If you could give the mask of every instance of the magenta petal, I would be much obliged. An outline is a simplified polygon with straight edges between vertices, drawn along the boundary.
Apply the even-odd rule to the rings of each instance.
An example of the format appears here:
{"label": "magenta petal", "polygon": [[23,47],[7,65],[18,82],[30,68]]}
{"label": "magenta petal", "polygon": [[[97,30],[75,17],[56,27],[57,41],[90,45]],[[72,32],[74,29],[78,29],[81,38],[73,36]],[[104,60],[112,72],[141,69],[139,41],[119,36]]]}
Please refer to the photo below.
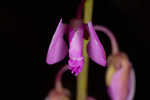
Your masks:
{"label": "magenta petal", "polygon": [[129,91],[128,95],[127,100],[133,100],[133,99],[135,92],[135,83],[136,85],[135,80],[135,73],[133,67],[131,70],[129,84]]}
{"label": "magenta petal", "polygon": [[62,18],[59,23],[59,25],[58,25],[53,37],[51,42],[49,48],[46,61],[48,64],[54,64],[60,61],[65,58],[66,54],[67,56],[67,52],[68,50],[67,45],[64,40],[63,38],[64,34],[64,25],[62,23]]}
{"label": "magenta petal", "polygon": [[82,54],[83,44],[83,27],[79,27],[76,31],[72,30],[71,30],[69,34],[71,34],[69,41],[69,47],[70,45],[69,50],[69,59],[68,63],[69,65],[69,69],[73,72],[71,73],[75,73],[76,77],[82,69],[84,63],[84,59]]}
{"label": "magenta petal", "polygon": [[105,51],[97,35],[91,22],[88,23],[88,27],[90,38],[90,40],[87,47],[87,51],[90,58],[95,62],[100,65],[105,66],[106,66],[106,58]]}
{"label": "magenta petal", "polygon": [[[123,75],[121,75],[123,72],[123,70],[119,70],[121,71],[118,71],[114,74],[112,78],[111,85],[109,86],[109,90],[108,91],[112,99],[113,100],[124,100],[124,98],[123,99],[124,95],[123,88],[126,86],[123,84],[123,80],[121,76]],[[127,89],[128,87],[128,91],[127,98],[125,100],[133,100],[134,95],[135,91],[135,74],[133,69],[131,69],[130,76],[129,75],[129,80],[127,80],[128,82],[128,86]]]}
{"label": "magenta petal", "polygon": [[120,71],[115,72],[115,73],[112,78],[111,83],[109,87],[109,93],[112,99],[113,100],[126,100],[124,99],[123,98],[122,86],[123,84],[122,83],[122,79],[121,75],[123,72],[122,68]]}

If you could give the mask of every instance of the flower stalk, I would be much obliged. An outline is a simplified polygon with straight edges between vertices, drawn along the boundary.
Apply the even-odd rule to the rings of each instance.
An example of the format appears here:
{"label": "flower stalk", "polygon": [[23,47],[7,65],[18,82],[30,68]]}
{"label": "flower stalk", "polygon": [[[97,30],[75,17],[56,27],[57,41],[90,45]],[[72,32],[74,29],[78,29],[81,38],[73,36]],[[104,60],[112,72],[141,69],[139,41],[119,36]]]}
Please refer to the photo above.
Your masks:
{"label": "flower stalk", "polygon": [[110,40],[112,48],[112,54],[116,54],[119,53],[119,47],[116,39],[112,32],[107,28],[103,26],[99,25],[97,25],[93,28],[95,28],[95,30],[103,32],[107,35]]}
{"label": "flower stalk", "polygon": [[[87,89],[88,83],[88,72],[89,58],[88,56],[86,47],[89,41],[89,40],[84,39],[83,44],[83,50],[84,62],[84,66],[82,71],[77,78],[77,96],[76,100],[87,100],[87,91],[88,87]],[[86,24],[90,21],[92,20],[92,16],[93,4],[93,0],[86,0],[84,6],[84,19],[83,17],[84,24]]]}
{"label": "flower stalk", "polygon": [[62,67],[58,72],[56,76],[55,85],[54,89],[49,92],[48,97],[44,100],[70,100],[70,92],[65,88],[63,88],[61,81],[62,76],[63,74],[67,69],[67,65],[66,65]]}
{"label": "flower stalk", "polygon": [[55,85],[55,89],[59,91],[62,91],[63,87],[61,81],[63,73],[68,69],[67,66],[68,65],[66,65],[62,67],[59,71],[56,76]]}
{"label": "flower stalk", "polygon": [[86,47],[88,42],[88,40],[84,40],[83,44],[84,43],[83,51],[84,61],[84,66],[82,71],[77,78],[77,100],[87,100],[87,89],[88,83],[87,85],[88,81],[87,83],[88,79],[88,69],[89,59],[86,51]]}

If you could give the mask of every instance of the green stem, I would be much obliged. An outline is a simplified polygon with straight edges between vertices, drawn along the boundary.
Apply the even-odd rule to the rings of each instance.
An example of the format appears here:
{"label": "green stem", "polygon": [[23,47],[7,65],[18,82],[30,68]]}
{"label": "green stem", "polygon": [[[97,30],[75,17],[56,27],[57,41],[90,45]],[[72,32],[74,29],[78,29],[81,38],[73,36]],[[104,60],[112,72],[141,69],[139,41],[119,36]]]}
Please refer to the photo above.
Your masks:
{"label": "green stem", "polygon": [[[83,45],[84,45],[83,48],[84,64],[83,70],[82,71],[77,78],[77,96],[76,100],[87,100],[88,94],[87,96],[87,91],[88,87],[87,89],[88,83],[88,70],[89,60],[87,52],[87,45],[89,40],[84,40]],[[86,0],[84,6],[84,16],[83,20],[84,24],[86,24],[90,21],[92,20],[93,3],[93,0]]]}
{"label": "green stem", "polygon": [[84,66],[82,71],[77,78],[77,100],[87,100],[87,86],[88,84],[87,85],[88,81],[87,83],[88,79],[88,65],[89,61],[88,56],[86,51],[86,47],[88,42],[88,40],[84,40],[83,54],[84,56]]}
{"label": "green stem", "polygon": [[83,20],[85,24],[88,24],[89,21],[92,21],[93,7],[93,1],[95,0],[86,0],[85,4],[84,5],[84,19]]}

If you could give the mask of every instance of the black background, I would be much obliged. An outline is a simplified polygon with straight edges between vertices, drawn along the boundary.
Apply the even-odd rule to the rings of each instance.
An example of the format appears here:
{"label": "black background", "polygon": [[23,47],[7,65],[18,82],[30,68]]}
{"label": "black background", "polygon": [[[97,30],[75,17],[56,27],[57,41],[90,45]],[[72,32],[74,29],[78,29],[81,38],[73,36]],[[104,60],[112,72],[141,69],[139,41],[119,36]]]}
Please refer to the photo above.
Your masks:
{"label": "black background", "polygon": [[[68,23],[70,19],[75,16],[76,9],[78,4],[79,4],[80,0],[66,0],[62,1],[56,0],[52,1],[43,3],[39,2],[34,2],[33,4],[25,2],[21,3],[16,6],[4,8],[0,8],[0,32],[2,36],[2,46],[1,50],[4,57],[0,56],[4,61],[2,67],[2,73],[4,70],[4,83],[8,89],[4,89],[8,95],[12,94],[14,90],[18,92],[13,95],[16,99],[21,97],[28,98],[34,94],[34,90],[38,92],[40,86],[40,100],[43,100],[47,94],[53,87],[56,73],[61,66],[66,63],[68,58],[57,64],[50,66],[45,63],[46,54],[48,49],[49,44],[59,21],[61,17],[64,23]],[[150,18],[149,14],[148,3],[141,0],[124,1],[114,0],[95,0],[94,5],[93,20],[93,24],[98,24],[106,26],[113,31],[119,43],[120,49],[128,54],[135,70],[137,79],[136,78],[137,83],[135,99],[136,100],[141,96],[143,98],[140,100],[145,100],[148,83],[149,52],[149,41],[150,32],[149,27]],[[97,100],[110,100],[107,96],[106,89],[104,81],[104,76],[106,69],[100,67],[96,64],[90,60],[89,80],[88,95],[97,98]],[[68,70],[63,77],[63,85],[71,91],[72,95],[72,99],[75,100],[76,86],[76,79]],[[108,56],[110,52],[110,46],[108,38],[104,34],[98,33],[98,34],[104,46]]]}

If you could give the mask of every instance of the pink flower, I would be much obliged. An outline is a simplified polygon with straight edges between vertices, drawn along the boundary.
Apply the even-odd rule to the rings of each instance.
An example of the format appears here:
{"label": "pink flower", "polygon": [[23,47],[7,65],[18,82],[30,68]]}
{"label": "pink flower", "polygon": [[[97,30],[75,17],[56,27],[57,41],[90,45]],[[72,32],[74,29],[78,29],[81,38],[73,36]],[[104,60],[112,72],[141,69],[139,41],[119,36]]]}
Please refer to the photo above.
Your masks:
{"label": "pink flower", "polygon": [[133,69],[132,70],[130,62],[125,54],[121,53],[120,53],[116,55],[114,55],[109,57],[108,64],[110,68],[110,66],[114,67],[115,71],[112,76],[110,83],[110,85],[108,85],[108,91],[110,96],[112,100],[133,100],[133,98],[135,87],[134,89],[135,81],[135,75]]}
{"label": "pink flower", "polygon": [[[106,64],[106,58],[105,51],[99,39],[91,22],[88,23],[88,25],[85,25],[87,27],[84,27],[84,25],[81,20],[79,19],[73,19],[70,24],[66,26],[62,23],[62,19],[61,19],[54,35],[50,44],[47,56],[46,62],[49,64],[54,64],[64,59],[68,52],[69,52],[69,60],[68,62],[69,68],[72,72],[73,73],[77,76],[82,69],[84,64],[83,49],[83,44],[85,29],[89,34],[90,40],[87,46],[87,51],[89,56],[93,61],[102,66],[105,66]],[[70,29],[68,30],[69,40],[69,51],[66,44],[63,38],[64,35],[66,31],[66,29]],[[69,28],[66,28],[67,27]]]}
{"label": "pink flower", "polygon": [[108,92],[111,98],[111,100],[133,100],[134,95],[135,91],[135,75],[134,70],[131,65],[131,63],[129,59],[126,54],[119,51],[119,46],[115,37],[111,31],[107,28],[103,26],[98,25],[96,26],[95,27],[96,31],[100,31],[106,34],[110,40],[112,48],[112,53],[108,58],[108,67],[106,75],[106,83],[108,87]]}

